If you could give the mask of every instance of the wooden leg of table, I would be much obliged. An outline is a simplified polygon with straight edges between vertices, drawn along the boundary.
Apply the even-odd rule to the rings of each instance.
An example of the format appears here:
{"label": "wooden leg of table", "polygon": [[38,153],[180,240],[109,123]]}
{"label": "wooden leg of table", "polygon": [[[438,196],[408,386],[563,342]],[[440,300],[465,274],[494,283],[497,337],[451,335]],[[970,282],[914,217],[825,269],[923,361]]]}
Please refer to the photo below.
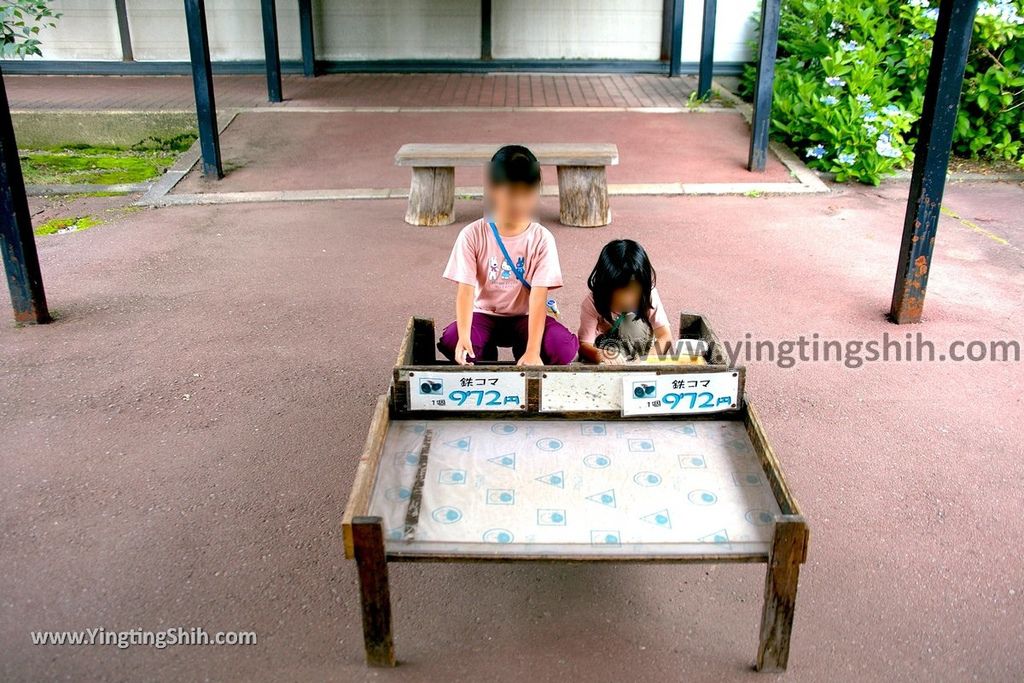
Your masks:
{"label": "wooden leg of table", "polygon": [[560,222],[565,225],[580,227],[597,227],[610,224],[611,218],[605,166],[557,166],[560,204]]}
{"label": "wooden leg of table", "polygon": [[352,531],[355,555],[358,568],[366,660],[368,666],[390,667],[395,665],[387,562],[385,553],[382,520],[378,517],[354,517],[352,524]]}
{"label": "wooden leg of table", "polygon": [[408,224],[423,226],[437,226],[448,225],[454,222],[454,167],[414,167],[413,171],[407,210],[405,220]]}
{"label": "wooden leg of table", "polygon": [[784,515],[777,518],[767,567],[764,602],[760,632],[760,642],[756,667],[759,672],[782,672],[787,667],[800,567],[805,558],[808,535],[806,523],[800,515]]}

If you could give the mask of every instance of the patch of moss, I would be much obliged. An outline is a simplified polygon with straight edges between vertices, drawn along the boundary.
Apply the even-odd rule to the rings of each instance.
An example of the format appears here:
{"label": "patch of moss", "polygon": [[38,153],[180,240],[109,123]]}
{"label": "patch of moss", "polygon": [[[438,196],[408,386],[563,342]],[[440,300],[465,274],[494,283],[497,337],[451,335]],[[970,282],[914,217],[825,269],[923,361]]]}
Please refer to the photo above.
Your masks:
{"label": "patch of moss", "polygon": [[176,135],[167,137],[155,136],[150,136],[131,146],[131,151],[142,152],[158,152],[177,153],[179,154],[188,150],[197,138],[196,132],[187,132]]}
{"label": "patch of moss", "polygon": [[82,231],[103,223],[100,220],[92,216],[81,216],[77,217],[52,219],[42,224],[35,228],[34,232],[36,236],[42,236],[56,234],[62,234]]}
{"label": "patch of moss", "polygon": [[95,192],[81,193],[81,197],[116,197],[123,196],[130,193],[125,192],[111,191],[97,191]]}
{"label": "patch of moss", "polygon": [[105,184],[139,183],[159,175],[174,163],[175,157],[164,154],[143,154],[127,152],[111,153],[99,153],[93,148],[88,150],[56,152],[28,152],[22,156],[22,167],[26,183],[34,184],[72,184],[76,183]]}

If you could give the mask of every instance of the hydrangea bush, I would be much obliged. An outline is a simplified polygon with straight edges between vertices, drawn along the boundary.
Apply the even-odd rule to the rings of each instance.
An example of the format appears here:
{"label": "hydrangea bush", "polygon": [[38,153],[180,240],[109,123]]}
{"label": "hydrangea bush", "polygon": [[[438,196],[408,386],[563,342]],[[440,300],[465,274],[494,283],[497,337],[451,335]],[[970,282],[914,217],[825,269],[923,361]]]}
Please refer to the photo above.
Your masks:
{"label": "hydrangea bush", "polygon": [[[851,179],[877,185],[883,177],[911,162],[917,119],[921,111],[937,13],[937,0],[783,0],[773,108],[773,133],[806,157],[812,167],[834,173],[839,182]],[[1024,0],[981,0],[954,139],[954,152],[962,156],[1007,159],[1024,164]],[[752,65],[744,71],[742,90],[751,94],[756,73]]]}

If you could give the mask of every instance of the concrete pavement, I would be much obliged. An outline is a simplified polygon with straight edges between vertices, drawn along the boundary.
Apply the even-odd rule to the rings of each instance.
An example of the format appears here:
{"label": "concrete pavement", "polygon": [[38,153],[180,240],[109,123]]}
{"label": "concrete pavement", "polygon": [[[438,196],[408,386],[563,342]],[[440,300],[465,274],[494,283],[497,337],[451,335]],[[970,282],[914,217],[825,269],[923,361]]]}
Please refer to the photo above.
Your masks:
{"label": "concrete pavement", "polygon": [[[354,564],[343,561],[339,524],[375,396],[384,392],[404,321],[411,314],[450,318],[453,292],[439,276],[458,226],[431,230],[404,225],[402,201],[180,207],[127,212],[83,233],[38,239],[50,305],[59,320],[45,327],[0,326],[0,557],[0,678],[7,680],[592,680],[769,680],[752,672],[764,575],[762,566],[612,566],[394,565],[391,571],[399,668],[375,672],[363,668]],[[770,362],[751,362],[747,382],[812,531],[809,560],[802,575],[788,681],[1017,681],[1024,666],[1021,489],[1024,476],[1020,363],[877,363],[855,370],[822,361],[784,370]],[[923,325],[900,329],[886,322],[906,193],[905,184],[841,188],[832,194],[786,198],[616,198],[614,224],[594,231],[557,226],[557,201],[545,198],[542,219],[555,231],[568,284],[557,296],[570,324],[600,245],[615,237],[636,237],[651,251],[666,305],[707,313],[724,339],[790,339],[801,334],[852,341],[920,331],[938,346],[957,340],[1020,339],[1024,312],[1022,187],[1004,184],[950,185],[937,243]],[[32,647],[29,630],[113,629],[187,627],[257,630],[257,646],[188,648]],[[479,202],[458,202],[466,221],[481,209]]]}

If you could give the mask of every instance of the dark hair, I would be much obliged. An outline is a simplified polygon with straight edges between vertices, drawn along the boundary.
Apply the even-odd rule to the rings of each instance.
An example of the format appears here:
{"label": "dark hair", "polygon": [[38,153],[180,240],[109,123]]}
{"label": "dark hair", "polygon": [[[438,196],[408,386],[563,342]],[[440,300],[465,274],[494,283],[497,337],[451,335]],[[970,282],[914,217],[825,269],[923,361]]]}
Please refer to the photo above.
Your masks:
{"label": "dark hair", "polygon": [[539,185],[541,181],[541,172],[540,165],[535,155],[526,147],[519,145],[507,145],[502,147],[493,155],[489,167],[489,181],[495,185],[503,185],[515,183],[519,183],[534,187]]}
{"label": "dark hair", "polygon": [[637,315],[653,326],[649,318],[652,307],[652,291],[656,283],[656,273],[643,247],[633,240],[622,239],[610,241],[602,250],[597,262],[588,280],[588,286],[592,293],[596,310],[609,323],[613,322],[611,315],[611,302],[613,293],[635,279],[641,286],[641,295]]}

